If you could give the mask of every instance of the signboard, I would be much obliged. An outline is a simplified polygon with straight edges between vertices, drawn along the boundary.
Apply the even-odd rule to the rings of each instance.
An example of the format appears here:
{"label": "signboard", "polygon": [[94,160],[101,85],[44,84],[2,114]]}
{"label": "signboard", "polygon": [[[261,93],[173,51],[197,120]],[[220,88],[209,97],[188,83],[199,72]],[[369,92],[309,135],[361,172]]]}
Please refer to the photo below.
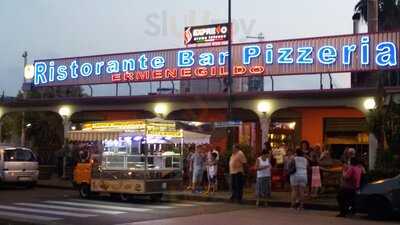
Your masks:
{"label": "signboard", "polygon": [[102,192],[119,193],[128,193],[132,194],[143,193],[145,192],[145,186],[144,181],[140,180],[126,179],[111,180],[103,179],[93,179],[91,182],[91,187],[92,191]]}
{"label": "signboard", "polygon": [[176,124],[173,122],[161,121],[163,122],[148,122],[146,128],[146,135],[150,136],[167,137],[183,137],[183,131],[181,130],[177,130],[176,128]]}
{"label": "signboard", "polygon": [[[386,70],[396,70],[400,69],[399,60],[400,32],[364,34],[300,39],[239,44],[233,45],[232,53],[233,67],[233,77],[283,75],[313,74]],[[228,71],[227,64],[227,46],[215,46],[213,47],[205,47],[178,49],[91,56],[54,59],[36,60],[34,64],[35,69],[34,86],[55,86],[99,84],[177,80],[221,78],[227,76]]]}
{"label": "signboard", "polygon": [[242,123],[241,121],[227,121],[223,122],[215,122],[214,125],[215,128],[220,128],[235,127],[239,127],[243,124]]}
{"label": "signboard", "polygon": [[230,36],[230,31],[229,27],[230,27],[228,23],[223,23],[221,24],[217,24],[198,26],[193,26],[185,27],[184,34],[184,42],[185,46],[193,46],[201,44],[210,44],[218,42],[224,42],[226,45]]}
{"label": "signboard", "polygon": [[82,129],[83,130],[109,130],[116,129],[123,130],[121,129],[130,130],[136,130],[145,129],[145,121],[143,120],[133,120],[129,121],[123,121],[103,122],[88,122],[83,124]]}
{"label": "signboard", "polygon": [[183,132],[179,130],[156,130],[150,129],[146,130],[146,136],[164,137],[179,138],[183,137]]}

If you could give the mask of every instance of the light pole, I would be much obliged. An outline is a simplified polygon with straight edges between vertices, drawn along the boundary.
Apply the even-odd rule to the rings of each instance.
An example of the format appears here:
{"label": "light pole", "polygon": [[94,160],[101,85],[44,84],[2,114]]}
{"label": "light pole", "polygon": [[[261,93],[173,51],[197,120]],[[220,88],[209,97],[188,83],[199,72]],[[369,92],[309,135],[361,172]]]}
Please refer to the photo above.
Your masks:
{"label": "light pole", "polygon": [[68,142],[67,137],[68,139],[68,134],[70,127],[71,123],[70,122],[70,118],[72,114],[72,110],[70,106],[64,105],[59,108],[58,113],[62,119],[63,126],[64,130],[64,140],[63,151],[64,149],[63,156],[62,176],[63,179],[67,179],[67,166],[66,168],[67,162],[67,156],[70,152],[69,153],[70,149],[68,149]]}
{"label": "light pole", "polygon": [[[232,105],[233,101],[232,96],[232,29],[231,0],[228,0],[228,23],[229,27],[228,48],[228,76],[227,83],[228,101],[227,99],[228,104],[228,108],[227,117],[228,121],[231,121],[233,117],[232,116]],[[231,152],[233,148],[233,131],[232,127],[228,127],[227,131],[228,133],[228,152]]]}
{"label": "light pole", "polygon": [[[25,113],[23,110],[22,114],[21,123],[21,138],[20,143],[21,141],[21,146],[25,146],[25,127]],[[28,54],[25,50],[22,56],[24,59],[24,73],[27,66],[27,60]],[[22,90],[23,99],[25,100],[26,98],[26,91],[24,90],[24,86],[26,81],[25,77],[25,73],[24,76],[22,87],[23,87]]]}

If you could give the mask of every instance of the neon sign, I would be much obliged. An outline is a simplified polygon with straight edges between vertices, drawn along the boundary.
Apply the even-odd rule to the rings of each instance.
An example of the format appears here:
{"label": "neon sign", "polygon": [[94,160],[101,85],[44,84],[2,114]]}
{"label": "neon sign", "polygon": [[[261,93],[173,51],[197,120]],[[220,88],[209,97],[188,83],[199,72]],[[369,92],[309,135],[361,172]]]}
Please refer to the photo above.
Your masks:
{"label": "neon sign", "polygon": [[213,45],[215,43],[223,43],[227,44],[229,36],[230,36],[230,27],[228,23],[222,23],[220,24],[215,24],[199,26],[195,26],[185,27],[184,34],[184,42],[185,46],[191,47],[200,44],[209,44]]}
{"label": "neon sign", "polygon": [[[399,59],[400,32],[365,34],[279,41],[265,42],[250,44],[234,44],[233,49],[233,77],[248,76],[287,75],[298,74],[332,73],[360,71],[391,70],[400,68]],[[127,82],[140,82],[170,80],[201,79],[216,78],[227,76],[228,71],[227,66],[228,55],[226,46],[216,46],[185,49],[177,49],[143,52],[56,59],[36,60],[34,64],[35,69],[34,86],[50,86],[100,84]]]}

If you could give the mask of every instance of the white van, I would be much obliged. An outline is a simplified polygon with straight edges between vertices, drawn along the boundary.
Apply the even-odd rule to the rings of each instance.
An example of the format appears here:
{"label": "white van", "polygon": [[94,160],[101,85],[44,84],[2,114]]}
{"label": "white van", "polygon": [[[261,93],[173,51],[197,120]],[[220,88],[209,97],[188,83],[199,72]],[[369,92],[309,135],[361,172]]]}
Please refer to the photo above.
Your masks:
{"label": "white van", "polygon": [[34,153],[30,149],[19,147],[0,146],[0,183],[13,183],[17,184],[20,183],[25,184],[31,187],[35,185],[38,179],[39,172],[38,167],[38,162],[36,157]]}

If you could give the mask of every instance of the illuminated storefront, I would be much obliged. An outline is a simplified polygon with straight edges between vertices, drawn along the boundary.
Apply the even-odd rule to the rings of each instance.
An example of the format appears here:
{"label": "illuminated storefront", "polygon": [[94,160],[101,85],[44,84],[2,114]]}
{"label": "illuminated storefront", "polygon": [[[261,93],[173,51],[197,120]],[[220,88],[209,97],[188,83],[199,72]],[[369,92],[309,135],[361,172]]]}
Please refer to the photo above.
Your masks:
{"label": "illuminated storefront", "polygon": [[[159,136],[174,136],[174,131],[152,129],[147,126],[146,119],[161,117],[177,122],[182,121],[192,121],[201,122],[212,128],[217,121],[229,124],[228,118],[241,124],[233,129],[235,142],[250,145],[256,154],[262,150],[264,142],[270,141],[274,150],[286,145],[293,150],[303,139],[314,145],[337,146],[342,149],[344,145],[356,145],[365,151],[369,139],[367,131],[360,125],[371,108],[363,108],[362,104],[367,99],[371,99],[373,94],[370,90],[331,90],[274,92],[234,93],[233,110],[233,119],[227,116],[227,94],[222,92],[214,94],[206,93],[186,93],[184,89],[178,94],[167,96],[136,96],[96,97],[77,100],[76,109],[71,108],[71,112],[60,114],[65,122],[73,122],[77,130],[69,132],[67,138],[76,141],[87,141],[94,140],[102,144],[107,155],[134,153],[141,154],[141,148],[136,143],[146,135],[147,148],[155,152],[160,151],[160,142],[174,142],[180,138],[172,137],[168,140]],[[324,74],[354,72],[368,72],[386,70],[400,70],[399,60],[400,32],[346,35],[248,43],[233,44],[232,69],[233,78],[247,77],[258,78],[269,76],[309,74]],[[228,54],[226,45],[214,46],[161,50],[90,56],[35,60],[33,83],[34,88],[76,85],[86,85],[132,83],[159,81],[181,81],[204,80],[220,78],[221,83],[228,76],[227,64]],[[226,127],[208,130],[209,143],[225,152],[227,146]],[[74,114],[91,112],[93,120],[83,119],[81,126],[73,120]],[[273,153],[280,165],[282,161],[282,154]],[[58,112],[63,102],[58,102],[56,108],[49,110]],[[292,115],[282,114],[282,110],[294,111]],[[87,121],[103,121],[93,123]],[[128,161],[121,164],[129,165]]]}

